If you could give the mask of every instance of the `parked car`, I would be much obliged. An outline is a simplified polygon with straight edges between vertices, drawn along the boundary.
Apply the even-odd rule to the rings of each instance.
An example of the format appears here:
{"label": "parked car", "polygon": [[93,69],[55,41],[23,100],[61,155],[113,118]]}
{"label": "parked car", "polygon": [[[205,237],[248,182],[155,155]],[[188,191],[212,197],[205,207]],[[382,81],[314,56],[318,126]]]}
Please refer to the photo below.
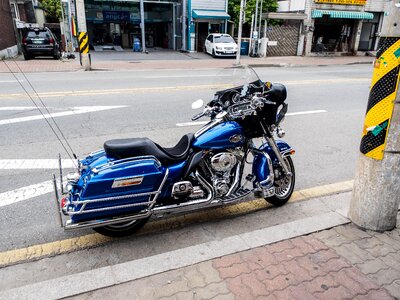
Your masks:
{"label": "parked car", "polygon": [[214,57],[221,56],[236,56],[237,50],[238,48],[236,43],[232,37],[228,34],[219,34],[213,33],[208,36],[205,42],[205,51],[210,54]]}
{"label": "parked car", "polygon": [[25,60],[27,60],[36,56],[51,56],[56,59],[60,59],[61,53],[60,46],[56,38],[52,32],[46,27],[44,28],[29,28],[24,32],[22,40],[22,45],[23,53]]}

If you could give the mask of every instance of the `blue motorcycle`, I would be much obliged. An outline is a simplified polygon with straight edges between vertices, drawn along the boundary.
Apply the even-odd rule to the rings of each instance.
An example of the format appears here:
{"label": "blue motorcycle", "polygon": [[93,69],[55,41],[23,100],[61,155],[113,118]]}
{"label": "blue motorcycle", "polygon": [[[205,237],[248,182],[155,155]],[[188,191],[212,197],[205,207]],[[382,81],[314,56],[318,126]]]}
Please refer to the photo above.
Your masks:
{"label": "blue motorcycle", "polygon": [[[61,198],[55,175],[53,176],[57,204],[61,226],[66,230],[90,228],[106,236],[124,236],[137,232],[153,215],[158,217],[233,204],[251,199],[250,194],[263,198],[274,206],[280,206],[286,203],[293,193],[295,182],[295,171],[291,155],[295,152],[285,141],[274,139],[284,137],[284,132],[280,126],[289,106],[285,103],[287,95],[286,88],[281,84],[262,82],[252,68],[245,67],[231,69],[237,79],[233,86],[224,86],[223,90],[216,92],[213,100],[207,104],[202,112],[192,118],[193,121],[206,116],[211,120],[196,132],[184,135],[173,148],[164,148],[148,138],[115,139],[104,142],[104,149],[92,153],[84,159],[78,160],[78,170],[66,176],[66,185],[62,181],[62,168],[60,159]],[[203,106],[203,101],[199,100],[193,103],[192,108],[197,109]],[[261,139],[261,145],[255,145]]]}

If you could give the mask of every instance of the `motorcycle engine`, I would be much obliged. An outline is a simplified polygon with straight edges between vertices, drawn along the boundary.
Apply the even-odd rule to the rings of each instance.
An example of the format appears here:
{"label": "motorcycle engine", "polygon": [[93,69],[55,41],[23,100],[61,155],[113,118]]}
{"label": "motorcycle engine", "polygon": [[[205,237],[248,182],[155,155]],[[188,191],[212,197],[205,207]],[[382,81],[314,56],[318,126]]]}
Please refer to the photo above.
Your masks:
{"label": "motorcycle engine", "polygon": [[217,197],[222,197],[227,194],[232,184],[233,179],[232,170],[237,164],[238,160],[235,154],[228,152],[220,152],[220,153],[213,155],[210,160],[210,165],[212,170],[210,170],[212,174],[212,183]]}

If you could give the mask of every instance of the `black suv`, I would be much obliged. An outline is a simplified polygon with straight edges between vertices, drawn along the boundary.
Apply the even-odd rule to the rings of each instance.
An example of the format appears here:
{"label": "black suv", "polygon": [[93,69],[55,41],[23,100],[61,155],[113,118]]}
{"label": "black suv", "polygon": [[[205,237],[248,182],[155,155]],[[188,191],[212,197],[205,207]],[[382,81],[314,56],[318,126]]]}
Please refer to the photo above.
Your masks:
{"label": "black suv", "polygon": [[44,28],[30,28],[25,31],[23,35],[22,44],[23,53],[25,60],[27,60],[36,56],[51,56],[55,58],[55,59],[59,59],[61,55],[60,50],[60,46],[56,38],[52,32],[46,27]]}

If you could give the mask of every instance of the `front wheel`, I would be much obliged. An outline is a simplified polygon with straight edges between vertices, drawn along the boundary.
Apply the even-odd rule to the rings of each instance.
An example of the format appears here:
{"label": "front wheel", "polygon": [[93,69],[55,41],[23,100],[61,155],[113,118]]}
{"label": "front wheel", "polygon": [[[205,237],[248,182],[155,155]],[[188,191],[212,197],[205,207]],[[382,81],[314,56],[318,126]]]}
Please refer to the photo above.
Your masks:
{"label": "front wheel", "polygon": [[283,157],[292,175],[293,176],[284,175],[283,169],[279,165],[279,167],[276,171],[276,177],[274,182],[275,192],[275,196],[265,198],[266,201],[276,206],[281,206],[288,202],[294,190],[295,182],[295,170],[293,162],[290,156]]}
{"label": "front wheel", "polygon": [[150,217],[148,217],[143,219],[125,222],[112,225],[109,225],[101,227],[93,228],[93,230],[103,235],[111,237],[122,237],[131,235],[139,230],[146,224]]}

